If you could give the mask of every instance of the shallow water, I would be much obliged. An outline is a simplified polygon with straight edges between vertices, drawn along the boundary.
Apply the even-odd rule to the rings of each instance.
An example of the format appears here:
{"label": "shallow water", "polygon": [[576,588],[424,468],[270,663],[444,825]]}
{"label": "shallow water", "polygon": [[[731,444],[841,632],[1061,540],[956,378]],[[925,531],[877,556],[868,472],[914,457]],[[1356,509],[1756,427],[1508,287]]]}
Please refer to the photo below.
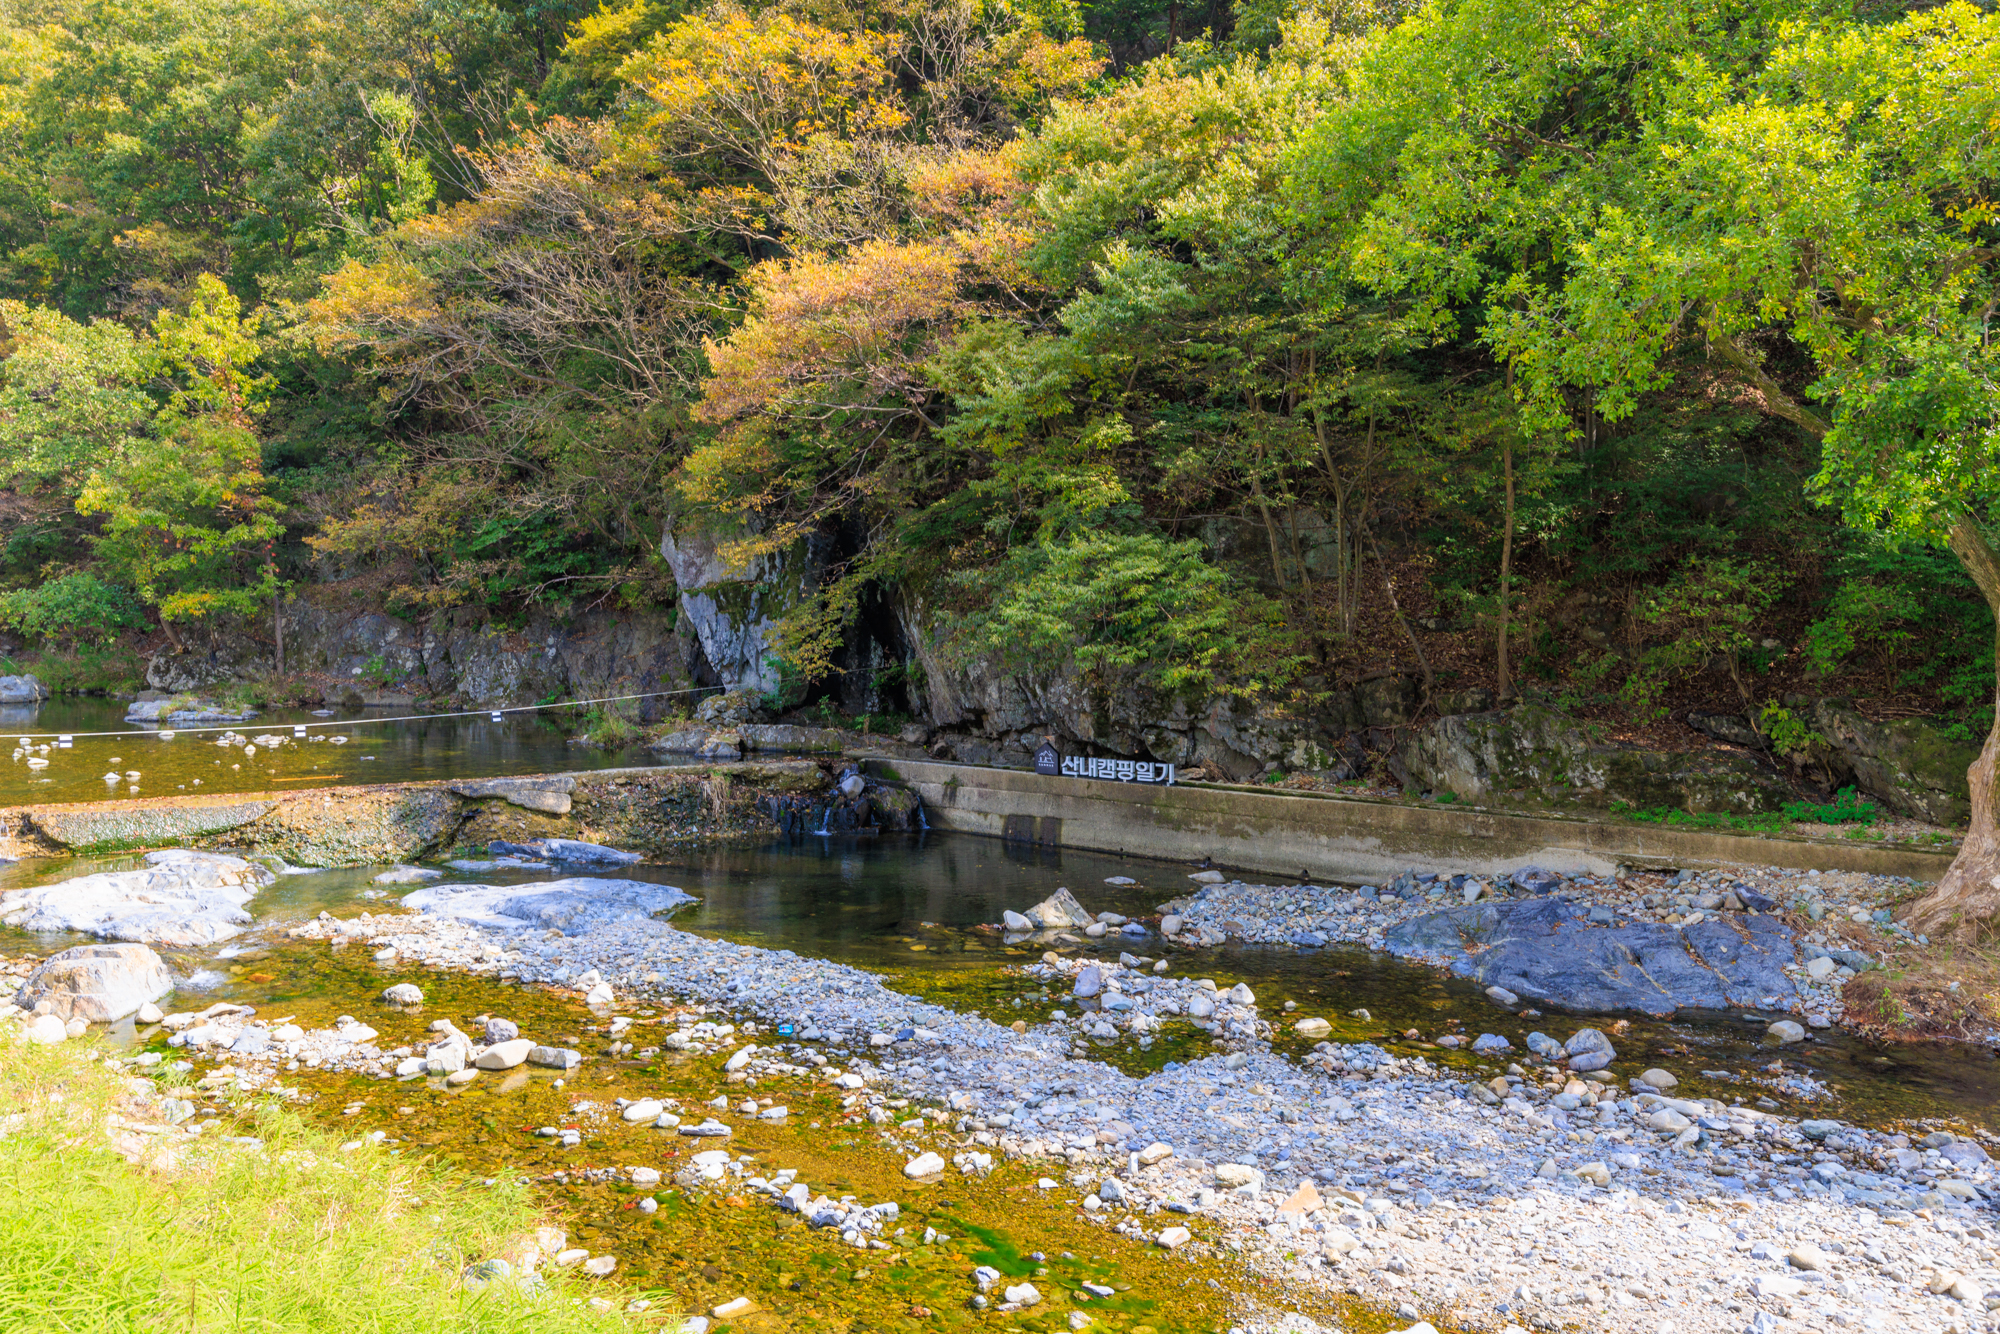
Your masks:
{"label": "shallow water", "polygon": [[[279,791],[332,785],[474,778],[620,767],[650,763],[642,747],[602,748],[571,743],[578,721],[575,710],[504,714],[499,722],[487,715],[418,721],[397,720],[398,710],[338,710],[328,719],[300,709],[272,709],[229,729],[245,739],[276,738],[276,744],[217,745],[224,732],[177,729],[169,741],[157,729],[124,724],[125,703],[95,698],[62,698],[31,708],[10,706],[0,724],[0,747],[13,757],[0,770],[0,805],[85,802],[187,794]],[[300,724],[322,740],[299,740],[293,731]],[[15,754],[24,735],[38,748],[29,754]],[[55,743],[65,733],[77,737],[67,749]],[[30,767],[30,757],[49,760],[45,768]]]}
{"label": "shallow water", "polygon": [[[1011,1322],[1022,1329],[1066,1330],[1068,1310],[1086,1309],[1100,1328],[1158,1334],[1217,1330],[1243,1284],[1242,1274],[1215,1261],[1131,1243],[1084,1222],[1074,1204],[1089,1188],[1043,1191],[1034,1182],[1050,1165],[1000,1166],[991,1178],[912,1183],[899,1172],[912,1147],[907,1133],[855,1122],[828,1085],[787,1079],[724,1084],[719,1053],[592,1060],[566,1076],[528,1066],[450,1090],[438,1079],[395,1081],[301,1070],[278,1078],[312,1097],[305,1114],[359,1138],[379,1129],[389,1137],[382,1151],[433,1157],[478,1178],[510,1172],[531,1178],[559,1212],[574,1244],[619,1255],[621,1282],[666,1294],[667,1304],[691,1313],[748,1294],[761,1310],[728,1326],[743,1331],[970,1328],[991,1319],[967,1308],[972,1266],[991,1263],[1012,1281],[1033,1280],[1047,1300]],[[604,1020],[569,995],[372,961],[368,948],[290,942],[240,956],[229,992],[270,1016],[322,1027],[345,1011],[378,1028],[385,1051],[416,1041],[439,1016],[470,1029],[487,1012],[516,1020],[524,1034],[600,1052]],[[755,1158],[754,1174],[794,1168],[815,1193],[899,1202],[904,1209],[889,1251],[857,1251],[742,1189],[681,1190],[670,1178],[692,1154],[718,1146]],[[695,1140],[593,1114],[579,1104],[642,1097],[677,1098],[688,1109],[726,1092],[732,1098],[771,1097],[792,1109],[784,1123],[741,1120],[728,1141]],[[1390,1320],[1331,1292],[1286,1294],[1285,1308],[1342,1315],[1346,1329],[1385,1330]],[[668,1178],[656,1188],[587,1179],[591,1169],[655,1166]],[[427,994],[418,1008],[390,1008],[371,998],[396,980],[417,982]],[[578,1126],[584,1142],[569,1151],[532,1132],[541,1125]],[[641,1020],[626,1036],[642,1045],[664,1006],[620,1005]],[[1121,1289],[1113,1298],[1076,1300],[1086,1278]],[[927,1225],[954,1238],[940,1247],[918,1244]],[[635,1207],[643,1195],[660,1202],[650,1216]]]}
{"label": "shallow water", "polygon": [[[874,839],[775,838],[760,845],[710,848],[607,874],[680,886],[701,900],[671,918],[681,930],[834,960],[883,974],[898,989],[1003,1023],[1044,1021],[1056,1009],[1079,1013],[1076,998],[1015,971],[1040,957],[1044,942],[1010,942],[985,925],[1067,886],[1091,910],[1139,915],[1188,888],[1187,867],[1137,858],[1033,849],[972,836],[935,833]],[[1443,1034],[1501,1033],[1523,1053],[1528,1032],[1539,1029],[1561,1040],[1585,1024],[1607,1030],[1621,1054],[1619,1073],[1657,1065],[1682,1080],[1678,1093],[1752,1102],[1766,1097],[1796,1115],[1828,1115],[1884,1126],[1931,1118],[2000,1128],[2000,1060],[1984,1048],[1943,1044],[1878,1046],[1846,1033],[1820,1033],[1810,1043],[1778,1050],[1763,1034],[1768,1015],[1687,1012],[1666,1023],[1642,1016],[1515,1015],[1493,1005],[1471,981],[1350,945],[1313,950],[1233,944],[1208,950],[1168,949],[1152,934],[1135,941],[1113,938],[1080,954],[1165,956],[1175,974],[1251,985],[1282,1049],[1300,1055],[1311,1045],[1291,1034],[1291,1023],[1310,1014],[1330,1020],[1334,1042],[1368,1041],[1467,1071],[1493,1073],[1498,1065],[1433,1045]],[[326,910],[338,916],[393,909],[408,886],[374,886],[372,866],[284,876],[251,903],[260,926],[214,953],[174,957],[177,972],[218,974],[215,997],[236,999],[248,973],[240,954],[281,937],[276,929]],[[1087,1046],[1099,1058],[1135,1075],[1212,1051],[1211,1039],[1191,1026],[1171,1024],[1144,1050],[1129,1038]],[[134,863],[126,858],[29,863],[0,868],[0,888]],[[0,930],[0,952],[47,951],[78,942]],[[499,871],[478,876],[451,872],[446,882],[527,883],[559,873]],[[1132,887],[1107,886],[1110,876],[1134,879]],[[329,1001],[361,1004],[371,991]]]}

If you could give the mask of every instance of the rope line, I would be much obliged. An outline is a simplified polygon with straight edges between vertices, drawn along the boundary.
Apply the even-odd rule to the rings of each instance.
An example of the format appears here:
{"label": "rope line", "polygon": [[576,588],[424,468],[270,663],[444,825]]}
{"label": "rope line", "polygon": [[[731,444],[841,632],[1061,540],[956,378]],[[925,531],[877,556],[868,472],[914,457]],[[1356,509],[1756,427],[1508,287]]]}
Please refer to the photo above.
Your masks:
{"label": "rope line", "polygon": [[[467,717],[496,717],[500,715],[685,695],[715,693],[718,687],[697,687],[686,689],[517,706],[509,706],[391,717],[264,724],[266,730],[324,728],[346,729],[358,726]],[[72,740],[112,737],[176,736],[235,731],[258,726],[253,720],[234,724],[192,727],[177,727],[163,724],[156,729],[131,728],[126,730],[64,733],[15,733],[0,731],[0,742],[10,737],[18,744],[22,739],[31,742]]]}

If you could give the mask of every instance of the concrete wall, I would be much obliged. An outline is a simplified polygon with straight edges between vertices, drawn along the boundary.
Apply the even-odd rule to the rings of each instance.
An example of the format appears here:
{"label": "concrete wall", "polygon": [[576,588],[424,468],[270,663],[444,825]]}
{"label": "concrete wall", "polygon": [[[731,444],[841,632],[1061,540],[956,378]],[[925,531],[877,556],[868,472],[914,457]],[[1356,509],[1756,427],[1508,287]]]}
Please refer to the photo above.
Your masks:
{"label": "concrete wall", "polygon": [[1298,880],[1380,879],[1412,866],[1490,876],[1533,864],[1561,871],[1607,872],[1616,864],[1691,867],[1752,863],[1800,869],[1844,870],[1938,880],[1952,855],[1872,846],[1489,811],[1206,784],[1164,787],[1040,776],[1030,772],[907,760],[872,760],[870,773],[914,787],[924,799],[932,827],[1052,845],[1173,859],[1211,859],[1219,866]]}

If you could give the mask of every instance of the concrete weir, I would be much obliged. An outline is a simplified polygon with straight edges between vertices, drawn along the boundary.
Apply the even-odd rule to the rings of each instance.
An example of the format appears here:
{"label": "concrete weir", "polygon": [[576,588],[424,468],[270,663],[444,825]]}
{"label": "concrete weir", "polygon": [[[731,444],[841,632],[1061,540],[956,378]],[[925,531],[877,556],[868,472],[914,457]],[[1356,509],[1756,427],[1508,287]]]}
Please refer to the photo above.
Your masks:
{"label": "concrete weir", "polygon": [[1844,870],[1936,881],[1950,864],[1952,854],[1748,833],[1685,829],[1583,817],[1516,813],[1213,784],[1156,786],[1046,776],[1024,771],[909,760],[872,760],[867,770],[880,781],[907,783],[922,796],[931,827],[999,837],[1022,844],[1095,850],[1173,859],[1209,858],[1219,865],[1293,879],[1381,878],[1416,865],[1442,872],[1493,875],[1532,865],[1565,872],[1608,873],[1616,864],[1685,867],[1758,864],[1800,869]]}
{"label": "concrete weir", "polygon": [[[1753,864],[1939,879],[1951,854],[1768,835],[1671,828],[1576,816],[1528,814],[1212,784],[1165,787],[1052,777],[1026,771],[878,757],[862,760],[871,777],[918,792],[930,827],[1002,838],[1018,844],[1213,862],[1284,879],[1377,878],[1414,866],[1488,876],[1532,865],[1565,872],[1608,872],[1615,864],[1690,867]],[[177,846],[222,847],[274,853],[295,864],[322,866],[412,860],[455,845],[549,837],[583,838],[642,851],[711,838],[771,835],[775,830],[758,804],[765,796],[820,793],[826,778],[812,762],[783,761],[672,766],[200,797],[153,798],[0,809],[0,857],[98,853]]]}

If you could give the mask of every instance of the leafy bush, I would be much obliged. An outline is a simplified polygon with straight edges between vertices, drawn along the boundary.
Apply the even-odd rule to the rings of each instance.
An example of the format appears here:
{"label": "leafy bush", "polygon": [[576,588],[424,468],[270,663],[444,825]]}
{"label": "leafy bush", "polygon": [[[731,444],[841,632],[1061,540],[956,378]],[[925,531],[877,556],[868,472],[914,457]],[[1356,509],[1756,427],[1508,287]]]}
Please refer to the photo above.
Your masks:
{"label": "leafy bush", "polygon": [[1743,655],[1755,645],[1751,630],[1783,590],[1783,579],[1771,566],[1754,560],[1707,556],[1690,562],[1668,585],[1644,598],[1634,618],[1649,638],[1665,639],[1643,650],[1623,689],[1626,702],[1644,719],[1664,716],[1663,694],[1672,683],[1700,672],[1719,656],[1748,704],[1750,691],[1743,677]]}
{"label": "leafy bush", "polygon": [[0,595],[0,623],[59,647],[104,646],[114,641],[121,631],[140,627],[147,623],[141,606],[126,590],[104,582],[88,571],[67,574],[34,587],[14,590]]}
{"label": "leafy bush", "polygon": [[1284,679],[1297,665],[1286,653],[1276,608],[1250,590],[1235,587],[1225,572],[1207,560],[1202,544],[1146,534],[1107,534],[1018,547],[999,567],[962,576],[961,582],[990,596],[986,607],[968,618],[959,650],[993,655],[1020,668],[1066,656],[1093,674],[1136,668],[1146,684],[1165,690],[1201,690]]}

